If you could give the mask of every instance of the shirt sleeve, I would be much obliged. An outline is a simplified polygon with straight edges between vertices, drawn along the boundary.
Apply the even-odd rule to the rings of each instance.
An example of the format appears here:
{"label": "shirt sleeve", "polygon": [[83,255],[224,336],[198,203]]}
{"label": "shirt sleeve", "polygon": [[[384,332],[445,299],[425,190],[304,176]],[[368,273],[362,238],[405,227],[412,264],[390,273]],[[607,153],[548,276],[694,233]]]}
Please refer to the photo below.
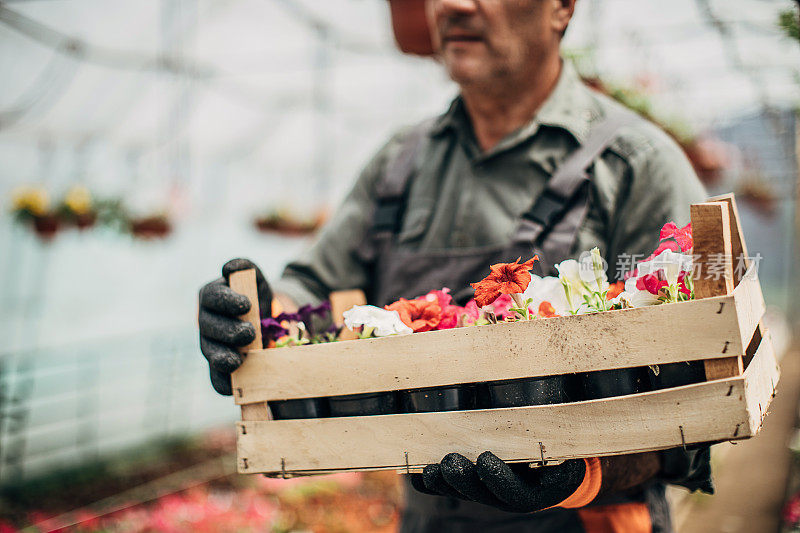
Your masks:
{"label": "shirt sleeve", "polygon": [[384,171],[386,163],[399,147],[401,135],[395,135],[373,158],[364,169],[353,187],[332,217],[315,238],[311,246],[298,257],[287,265],[280,279],[275,285],[276,291],[287,295],[299,306],[309,304],[316,305],[327,299],[333,290],[361,289],[369,293],[370,281],[368,266],[360,252],[361,247],[368,235],[375,204],[375,188]]}
{"label": "shirt sleeve", "polygon": [[[623,182],[612,220],[608,261],[612,264],[620,254],[627,254],[635,260],[640,260],[650,255],[658,245],[660,228],[667,222],[673,221],[681,227],[690,221],[689,208],[692,203],[706,201],[707,194],[685,155],[678,145],[659,130],[648,139],[630,159],[629,174]],[[710,445],[700,445],[659,451],[662,467],[658,477],[665,482],[683,486],[693,491],[713,492],[710,462]]]}
{"label": "shirt sleeve", "polygon": [[628,176],[623,179],[610,223],[609,250],[607,260],[612,264],[623,254],[628,254],[636,260],[642,260],[653,252],[658,244],[660,228],[667,222],[673,221],[681,227],[689,222],[690,205],[707,200],[707,194],[682,150],[672,139],[652,125],[653,131],[629,159]]}

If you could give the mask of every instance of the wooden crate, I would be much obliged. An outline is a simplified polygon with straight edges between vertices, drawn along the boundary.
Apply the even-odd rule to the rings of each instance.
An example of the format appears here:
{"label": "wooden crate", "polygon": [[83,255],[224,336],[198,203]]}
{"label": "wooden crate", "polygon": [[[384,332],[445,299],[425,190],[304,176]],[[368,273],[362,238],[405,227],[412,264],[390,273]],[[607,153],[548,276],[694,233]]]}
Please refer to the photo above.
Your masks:
{"label": "wooden crate", "polygon": [[[488,449],[504,460],[540,462],[647,451],[692,444],[749,438],[758,433],[777,384],[779,372],[769,335],[760,323],[765,307],[757,277],[742,273],[730,260],[746,254],[733,197],[691,206],[697,264],[708,265],[719,253],[727,255],[719,279],[696,279],[694,301],[592,314],[451,329],[409,335],[265,350],[249,349],[245,362],[233,375],[234,399],[242,408],[242,421],[238,423],[238,472],[289,475],[355,470],[397,469],[411,473],[453,451],[473,459]],[[644,366],[703,359],[707,382],[625,396],[570,403],[481,410],[271,421],[267,401],[410,389]],[[232,278],[232,287],[255,300],[255,277],[251,271]],[[258,320],[253,310],[247,320]]]}

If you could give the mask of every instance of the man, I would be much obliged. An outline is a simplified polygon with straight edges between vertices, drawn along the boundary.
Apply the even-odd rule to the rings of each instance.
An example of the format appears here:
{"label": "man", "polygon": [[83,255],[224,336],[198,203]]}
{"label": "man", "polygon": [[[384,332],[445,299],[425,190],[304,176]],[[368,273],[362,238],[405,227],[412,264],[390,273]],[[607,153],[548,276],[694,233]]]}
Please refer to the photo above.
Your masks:
{"label": "man", "polygon": [[[426,9],[433,45],[451,78],[460,86],[460,93],[446,114],[395,136],[369,163],[345,201],[311,248],[287,267],[275,290],[284,307],[321,302],[333,290],[361,288],[373,304],[383,305],[399,297],[413,297],[447,285],[461,304],[469,295],[469,282],[479,280],[490,264],[540,253],[542,274],[550,274],[553,264],[597,245],[611,264],[622,254],[649,254],[655,246],[659,229],[666,221],[687,222],[689,204],[706,199],[703,189],[679,148],[663,132],[582,85],[573,69],[562,61],[558,49],[574,10],[575,0],[427,0]],[[560,465],[533,469],[525,465],[507,465],[486,450],[475,463],[453,453],[411,478],[402,530],[411,532],[444,531],[671,531],[663,481],[678,483],[693,489],[711,490],[707,448],[564,462]],[[229,290],[225,282],[230,271],[253,266],[245,260],[234,260],[223,268],[223,278],[201,289],[201,347],[211,366],[212,383],[219,393],[230,394],[230,373],[241,361],[235,348],[252,341],[252,327],[234,318],[248,308],[247,300]],[[271,298],[265,280],[259,275],[261,298]]]}

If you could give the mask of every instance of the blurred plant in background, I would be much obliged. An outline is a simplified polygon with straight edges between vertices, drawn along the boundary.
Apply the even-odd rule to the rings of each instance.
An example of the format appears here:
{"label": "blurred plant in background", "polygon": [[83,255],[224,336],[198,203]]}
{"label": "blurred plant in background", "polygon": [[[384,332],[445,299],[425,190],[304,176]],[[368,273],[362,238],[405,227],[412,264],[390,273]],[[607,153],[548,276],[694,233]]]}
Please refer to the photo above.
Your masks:
{"label": "blurred plant in background", "polygon": [[792,39],[797,40],[800,44],[800,14],[797,9],[790,9],[780,12],[778,20],[778,25],[785,34]]}
{"label": "blurred plant in background", "polygon": [[88,188],[82,185],[75,185],[68,190],[57,209],[57,213],[61,219],[74,225],[80,229],[85,229],[94,225],[97,215],[92,195]]}
{"label": "blurred plant in background", "polygon": [[39,236],[45,240],[53,237],[58,230],[59,224],[59,219],[51,210],[49,194],[43,187],[26,185],[15,188],[12,192],[12,205],[11,210],[15,220],[20,223],[30,225]]}
{"label": "blurred plant in background", "polygon": [[235,473],[234,441],[232,432],[219,431],[206,434],[203,438],[138,452],[136,461],[129,457],[110,462],[93,473],[80,472],[64,473],[7,492],[0,497],[0,533],[57,531],[72,532],[243,532],[270,531],[275,533],[294,531],[335,532],[352,531],[388,532],[396,530],[400,500],[399,478],[394,472],[348,473],[289,479],[279,479],[256,476],[240,476]]}
{"label": "blurred plant in background", "polygon": [[262,232],[272,232],[292,236],[296,236],[307,235],[313,233],[323,225],[327,218],[327,212],[322,210],[312,215],[301,216],[284,208],[280,208],[271,210],[262,215],[257,216],[253,221],[256,228]]}
{"label": "blurred plant in background", "polygon": [[51,209],[50,196],[47,190],[42,186],[25,185],[17,188],[12,192],[11,209],[14,218],[17,222],[30,227],[45,241],[52,239],[61,228],[74,227],[83,230],[97,225],[109,228],[121,234],[129,234],[136,238],[147,239],[164,238],[172,232],[172,224],[169,214],[162,210],[142,215],[133,215],[121,198],[96,198],[85,185],[75,185],[69,188],[57,205],[55,209]]}

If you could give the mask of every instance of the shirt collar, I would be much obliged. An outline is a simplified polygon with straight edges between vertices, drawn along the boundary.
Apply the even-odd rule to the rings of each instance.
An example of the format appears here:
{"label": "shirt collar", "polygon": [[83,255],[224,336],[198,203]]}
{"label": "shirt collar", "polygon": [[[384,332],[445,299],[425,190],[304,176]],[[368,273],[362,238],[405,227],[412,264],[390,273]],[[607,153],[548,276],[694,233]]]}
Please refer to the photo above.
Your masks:
{"label": "shirt collar", "polygon": [[[531,121],[505,138],[489,152],[494,153],[516,145],[534,135],[541,125],[560,128],[568,132],[580,143],[584,142],[592,125],[602,114],[591,94],[590,89],[582,83],[573,65],[568,61],[563,61],[560,75],[556,86]],[[438,136],[451,129],[458,132],[472,134],[471,125],[461,96],[457,96],[452,102],[448,111],[437,119],[431,131],[431,136]]]}

